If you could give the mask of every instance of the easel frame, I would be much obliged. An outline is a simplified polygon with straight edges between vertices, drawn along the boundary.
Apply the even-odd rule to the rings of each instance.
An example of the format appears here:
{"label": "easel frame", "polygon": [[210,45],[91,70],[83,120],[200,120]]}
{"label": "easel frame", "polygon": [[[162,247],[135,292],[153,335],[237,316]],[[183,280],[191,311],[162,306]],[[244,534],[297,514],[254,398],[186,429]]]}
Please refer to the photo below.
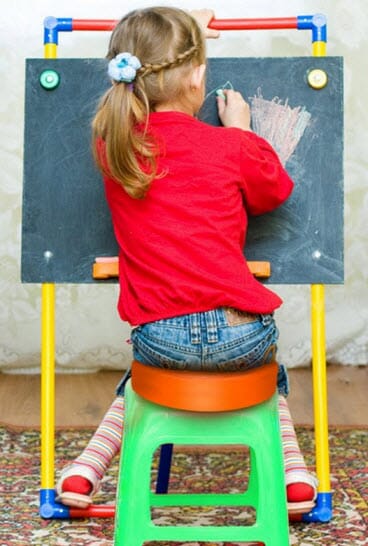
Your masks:
{"label": "easel frame", "polygon": [[[55,501],[54,474],[55,444],[55,283],[43,283],[41,288],[42,296],[41,325],[41,470],[40,515],[45,519],[83,517],[113,517],[115,513],[115,505],[92,505],[86,509],[75,509],[67,507]],[[325,315],[324,286],[319,284],[311,285],[311,301],[312,353],[316,470],[319,483],[316,507],[309,513],[302,516],[302,521],[327,522],[332,519],[332,495],[330,485],[330,475],[328,433],[327,390],[327,381],[325,347]],[[209,27],[219,30],[241,30],[286,29],[310,30],[312,34],[312,55],[317,57],[326,56],[327,30],[326,16],[321,14],[284,18],[250,19],[213,19]],[[48,59],[57,59],[58,32],[82,31],[93,30],[110,31],[116,26],[117,20],[95,20],[47,17],[44,22],[44,57]]]}

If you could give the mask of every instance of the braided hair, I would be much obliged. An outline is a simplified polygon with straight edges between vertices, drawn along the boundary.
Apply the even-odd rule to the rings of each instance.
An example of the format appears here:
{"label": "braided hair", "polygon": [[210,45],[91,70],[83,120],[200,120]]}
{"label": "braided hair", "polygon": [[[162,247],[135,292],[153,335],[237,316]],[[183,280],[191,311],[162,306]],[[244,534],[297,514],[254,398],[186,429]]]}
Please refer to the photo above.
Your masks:
{"label": "braided hair", "polygon": [[[107,59],[112,60],[120,53],[126,51],[139,58],[141,65],[132,84],[114,82],[112,86],[101,99],[92,126],[95,159],[102,172],[111,176],[124,187],[125,191],[133,198],[144,198],[153,179],[158,175],[156,165],[158,147],[147,130],[147,120],[149,112],[154,111],[160,104],[182,98],[186,91],[185,82],[194,67],[205,63],[205,40],[201,29],[195,19],[185,11],[175,8],[161,7],[130,11],[116,26],[111,36],[107,55]],[[98,144],[101,139],[105,142],[105,150],[102,158]]]}

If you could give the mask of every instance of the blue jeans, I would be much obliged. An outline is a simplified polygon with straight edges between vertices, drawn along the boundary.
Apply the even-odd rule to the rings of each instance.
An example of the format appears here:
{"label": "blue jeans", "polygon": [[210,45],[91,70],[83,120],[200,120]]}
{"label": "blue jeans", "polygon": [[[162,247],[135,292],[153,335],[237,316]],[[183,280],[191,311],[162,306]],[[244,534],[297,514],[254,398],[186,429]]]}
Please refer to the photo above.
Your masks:
{"label": "blue jeans", "polygon": [[[278,330],[272,315],[253,315],[226,308],[219,308],[214,310],[175,317],[144,324],[133,329],[131,335],[134,359],[148,365],[165,368],[184,370],[211,371],[231,371],[251,369],[274,361],[277,349]],[[287,373],[285,367],[279,364],[278,383],[278,392],[286,397],[289,391]],[[117,394],[122,394],[125,381],[122,381],[117,390]]]}

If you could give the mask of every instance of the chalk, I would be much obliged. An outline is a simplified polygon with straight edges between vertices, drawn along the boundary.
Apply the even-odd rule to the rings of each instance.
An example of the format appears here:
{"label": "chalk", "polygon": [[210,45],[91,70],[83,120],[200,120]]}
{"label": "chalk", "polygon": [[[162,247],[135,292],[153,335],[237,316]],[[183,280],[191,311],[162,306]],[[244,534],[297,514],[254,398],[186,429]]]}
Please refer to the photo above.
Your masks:
{"label": "chalk", "polygon": [[224,90],[220,88],[216,90],[216,95],[226,101],[226,96],[223,91]]}
{"label": "chalk", "polygon": [[118,262],[119,258],[116,256],[112,257],[96,257],[95,260],[96,263],[109,263]]}

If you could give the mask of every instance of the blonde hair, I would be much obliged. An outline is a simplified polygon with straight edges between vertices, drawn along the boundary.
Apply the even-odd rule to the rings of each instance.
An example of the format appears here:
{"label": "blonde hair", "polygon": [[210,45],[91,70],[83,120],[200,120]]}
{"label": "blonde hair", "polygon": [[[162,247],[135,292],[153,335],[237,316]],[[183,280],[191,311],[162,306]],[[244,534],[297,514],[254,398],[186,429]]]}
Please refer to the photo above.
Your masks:
{"label": "blonde hair", "polygon": [[[193,17],[181,9],[165,7],[155,7],[139,10],[134,10],[121,19],[111,35],[107,58],[112,59],[122,52],[128,52],[138,57],[142,65],[138,70],[133,84],[115,83],[102,97],[92,124],[94,156],[99,167],[103,173],[111,175],[126,191],[132,198],[144,198],[152,181],[157,175],[157,162],[158,147],[147,130],[147,120],[149,112],[154,110],[158,105],[181,97],[184,92],[184,82],[193,67],[205,63],[205,40],[201,29]],[[97,149],[99,138],[105,142],[105,153],[103,158]]]}

